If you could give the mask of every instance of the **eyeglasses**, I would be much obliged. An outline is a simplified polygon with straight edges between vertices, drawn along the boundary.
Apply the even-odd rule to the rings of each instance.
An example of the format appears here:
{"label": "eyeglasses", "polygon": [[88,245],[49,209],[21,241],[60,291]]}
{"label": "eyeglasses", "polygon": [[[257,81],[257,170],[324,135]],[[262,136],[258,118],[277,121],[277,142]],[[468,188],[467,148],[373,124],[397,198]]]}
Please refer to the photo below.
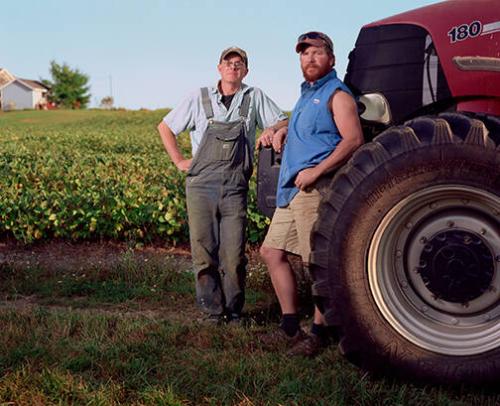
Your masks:
{"label": "eyeglasses", "polygon": [[240,69],[244,67],[245,65],[243,62],[239,61],[232,62],[224,60],[222,63],[224,67],[229,68]]}

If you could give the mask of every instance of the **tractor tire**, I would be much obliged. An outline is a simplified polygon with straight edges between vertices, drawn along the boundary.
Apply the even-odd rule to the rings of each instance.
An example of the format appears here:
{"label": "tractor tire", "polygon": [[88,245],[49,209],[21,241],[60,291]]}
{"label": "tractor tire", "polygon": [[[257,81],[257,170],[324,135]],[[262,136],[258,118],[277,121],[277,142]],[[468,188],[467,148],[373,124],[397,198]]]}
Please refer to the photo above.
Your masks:
{"label": "tractor tire", "polygon": [[459,113],[446,113],[436,117],[421,117],[387,130],[359,149],[333,179],[329,193],[322,203],[312,236],[311,270],[315,299],[328,324],[340,327],[340,351],[353,362],[376,373],[387,373],[427,383],[454,384],[496,384],[500,375],[500,173],[499,120],[488,116],[482,121]]}

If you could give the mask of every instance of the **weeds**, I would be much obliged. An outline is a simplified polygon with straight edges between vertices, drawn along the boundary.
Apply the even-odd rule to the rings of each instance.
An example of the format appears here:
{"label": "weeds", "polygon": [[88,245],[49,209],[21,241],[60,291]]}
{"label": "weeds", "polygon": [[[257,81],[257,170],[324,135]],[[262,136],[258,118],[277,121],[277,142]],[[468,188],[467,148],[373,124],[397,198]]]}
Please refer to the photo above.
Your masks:
{"label": "weeds", "polygon": [[12,298],[35,295],[45,303],[67,298],[72,299],[81,298],[77,301],[72,301],[73,306],[82,307],[92,302],[115,304],[133,300],[140,300],[153,302],[167,300],[173,294],[177,297],[182,296],[191,296],[194,292],[192,274],[186,269],[176,272],[171,270],[175,259],[167,256],[160,259],[152,259],[135,257],[131,250],[127,250],[118,260],[114,266],[104,269],[93,266],[76,270],[72,268],[54,269],[43,269],[36,267],[31,267],[20,269],[13,265],[6,264],[0,265],[0,280],[8,297]]}

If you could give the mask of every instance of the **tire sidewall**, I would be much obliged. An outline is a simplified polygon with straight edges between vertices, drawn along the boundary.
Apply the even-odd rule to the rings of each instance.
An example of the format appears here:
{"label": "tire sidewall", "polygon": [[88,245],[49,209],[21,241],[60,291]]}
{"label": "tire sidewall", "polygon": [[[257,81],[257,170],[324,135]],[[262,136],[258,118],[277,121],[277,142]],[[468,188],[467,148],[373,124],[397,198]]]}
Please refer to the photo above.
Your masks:
{"label": "tire sidewall", "polygon": [[390,209],[413,192],[433,186],[451,184],[475,187],[500,196],[500,175],[499,154],[494,150],[487,150],[477,145],[453,144],[423,146],[423,147],[394,157],[368,175],[356,188],[356,192],[350,195],[344,206],[349,208],[349,213],[339,216],[333,230],[331,250],[329,257],[329,268],[343,270],[334,276],[340,278],[340,285],[347,288],[340,293],[342,306],[341,316],[345,339],[361,352],[356,361],[369,368],[389,370],[396,368],[413,378],[443,382],[481,381],[483,375],[488,376],[487,370],[498,368],[493,362],[500,357],[500,348],[474,356],[460,357],[437,354],[418,347],[398,334],[383,317],[372,295],[367,270],[367,255],[374,232]]}

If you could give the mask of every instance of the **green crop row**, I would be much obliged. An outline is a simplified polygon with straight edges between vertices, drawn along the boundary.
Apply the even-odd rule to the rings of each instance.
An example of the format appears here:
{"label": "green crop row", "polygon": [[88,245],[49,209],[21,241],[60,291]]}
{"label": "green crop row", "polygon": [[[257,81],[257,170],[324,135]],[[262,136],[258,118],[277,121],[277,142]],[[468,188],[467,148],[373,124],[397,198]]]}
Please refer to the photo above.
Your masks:
{"label": "green crop row", "polygon": [[[75,240],[108,239],[143,242],[160,241],[170,244],[188,240],[187,218],[185,206],[184,177],[170,162],[156,131],[156,126],[166,112],[86,111],[44,111],[0,114],[0,234],[14,236],[17,240],[27,243],[42,239],[58,238]],[[249,241],[259,242],[269,220],[256,210],[255,179],[252,179],[249,203]],[[181,146],[187,153],[190,144],[186,133],[179,138]]]}

